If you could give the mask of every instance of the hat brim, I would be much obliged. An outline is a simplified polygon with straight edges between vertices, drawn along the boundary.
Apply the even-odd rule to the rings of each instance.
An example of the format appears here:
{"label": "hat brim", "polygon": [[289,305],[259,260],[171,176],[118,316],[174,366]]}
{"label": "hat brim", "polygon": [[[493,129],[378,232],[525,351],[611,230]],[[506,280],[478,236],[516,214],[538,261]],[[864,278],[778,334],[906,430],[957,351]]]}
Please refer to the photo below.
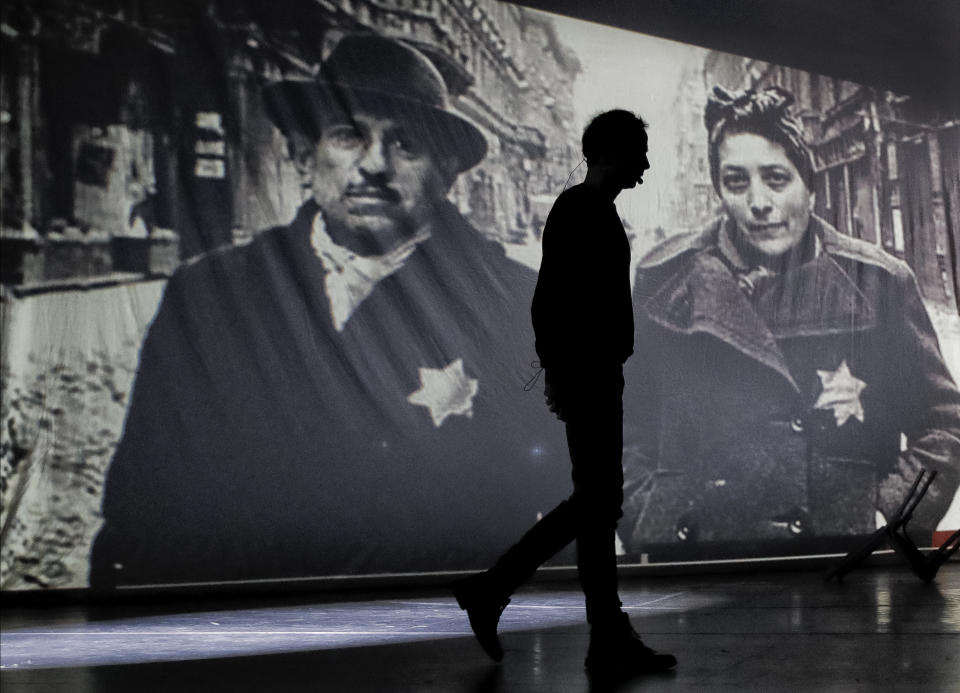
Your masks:
{"label": "hat brim", "polygon": [[457,162],[456,171],[461,172],[470,169],[487,155],[487,141],[479,128],[463,116],[399,94],[323,81],[285,80],[266,85],[261,93],[268,118],[286,135],[296,130],[318,139],[324,126],[360,111],[366,111],[393,116],[406,122],[416,124],[419,130],[428,134],[430,146],[444,155],[454,157]]}

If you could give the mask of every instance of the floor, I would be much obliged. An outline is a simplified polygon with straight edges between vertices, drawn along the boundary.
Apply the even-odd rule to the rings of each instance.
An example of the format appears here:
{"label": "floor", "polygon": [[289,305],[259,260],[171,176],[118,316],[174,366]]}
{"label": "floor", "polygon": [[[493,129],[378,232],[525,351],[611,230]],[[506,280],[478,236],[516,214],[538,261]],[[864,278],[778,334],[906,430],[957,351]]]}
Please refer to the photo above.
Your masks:
{"label": "floor", "polygon": [[443,590],[234,598],[218,601],[4,609],[0,637],[0,684],[4,693],[202,691],[253,692],[343,691],[349,693],[429,690],[443,693],[604,691],[902,691],[919,692],[960,691],[960,563],[955,559],[942,567],[933,584],[923,583],[904,567],[866,568],[825,584],[819,572],[776,572],[730,575],[624,578],[621,591],[626,610],[650,647],[675,654],[680,662],[674,673],[643,677],[612,686],[589,681],[582,667],[589,633],[576,583],[542,583],[518,593],[502,617],[501,632],[506,654],[501,665],[489,661],[472,638],[465,616]]}

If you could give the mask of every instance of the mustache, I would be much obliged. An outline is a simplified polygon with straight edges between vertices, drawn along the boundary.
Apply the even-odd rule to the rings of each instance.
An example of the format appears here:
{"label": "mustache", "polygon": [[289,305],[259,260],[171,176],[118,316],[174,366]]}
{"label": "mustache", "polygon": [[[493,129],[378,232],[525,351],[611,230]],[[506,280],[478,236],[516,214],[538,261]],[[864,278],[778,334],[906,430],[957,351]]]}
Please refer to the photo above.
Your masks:
{"label": "mustache", "polygon": [[358,184],[348,185],[345,191],[346,196],[379,198],[389,202],[399,202],[401,198],[400,192],[386,185],[381,185],[373,183]]}

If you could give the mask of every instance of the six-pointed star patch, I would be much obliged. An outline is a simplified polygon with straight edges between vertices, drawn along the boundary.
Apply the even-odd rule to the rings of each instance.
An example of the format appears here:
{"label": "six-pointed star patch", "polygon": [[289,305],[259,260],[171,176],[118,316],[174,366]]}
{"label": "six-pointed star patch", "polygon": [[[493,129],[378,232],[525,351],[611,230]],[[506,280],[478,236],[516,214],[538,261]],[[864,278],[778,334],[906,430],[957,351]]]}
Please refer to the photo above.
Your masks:
{"label": "six-pointed star patch", "polygon": [[859,395],[867,386],[866,382],[854,377],[844,359],[835,371],[817,369],[817,374],[821,381],[822,391],[813,407],[817,409],[832,409],[836,420],[836,424],[839,428],[851,417],[858,419],[862,424],[865,419],[865,412]]}
{"label": "six-pointed star patch", "polygon": [[452,414],[473,417],[472,402],[478,391],[478,380],[467,376],[465,372],[462,359],[457,359],[444,368],[440,369],[420,367],[419,372],[421,387],[408,396],[407,400],[412,404],[427,407],[435,427],[440,427],[446,418]]}

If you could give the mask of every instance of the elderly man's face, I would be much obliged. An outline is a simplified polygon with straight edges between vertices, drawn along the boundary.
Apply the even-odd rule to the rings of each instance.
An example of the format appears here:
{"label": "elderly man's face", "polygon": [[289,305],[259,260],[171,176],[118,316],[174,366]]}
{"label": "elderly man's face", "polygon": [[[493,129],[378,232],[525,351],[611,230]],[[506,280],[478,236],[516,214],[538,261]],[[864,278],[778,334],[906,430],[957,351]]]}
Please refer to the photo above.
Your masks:
{"label": "elderly man's face", "polygon": [[291,136],[294,157],[306,185],[322,209],[330,231],[335,240],[362,255],[380,254],[389,251],[410,237],[429,219],[433,207],[444,198],[449,186],[449,177],[443,173],[452,165],[451,161],[442,160],[427,147],[423,133],[389,116],[357,113],[350,122],[344,121],[329,124],[322,129],[319,141],[312,143],[303,135]]}
{"label": "elderly man's face", "polygon": [[793,248],[802,238],[809,224],[811,196],[798,170],[787,156],[783,146],[753,133],[736,133],[727,136],[720,142],[717,153],[719,162],[720,192],[724,206],[735,222],[740,239],[756,250],[768,256],[778,256]]}

